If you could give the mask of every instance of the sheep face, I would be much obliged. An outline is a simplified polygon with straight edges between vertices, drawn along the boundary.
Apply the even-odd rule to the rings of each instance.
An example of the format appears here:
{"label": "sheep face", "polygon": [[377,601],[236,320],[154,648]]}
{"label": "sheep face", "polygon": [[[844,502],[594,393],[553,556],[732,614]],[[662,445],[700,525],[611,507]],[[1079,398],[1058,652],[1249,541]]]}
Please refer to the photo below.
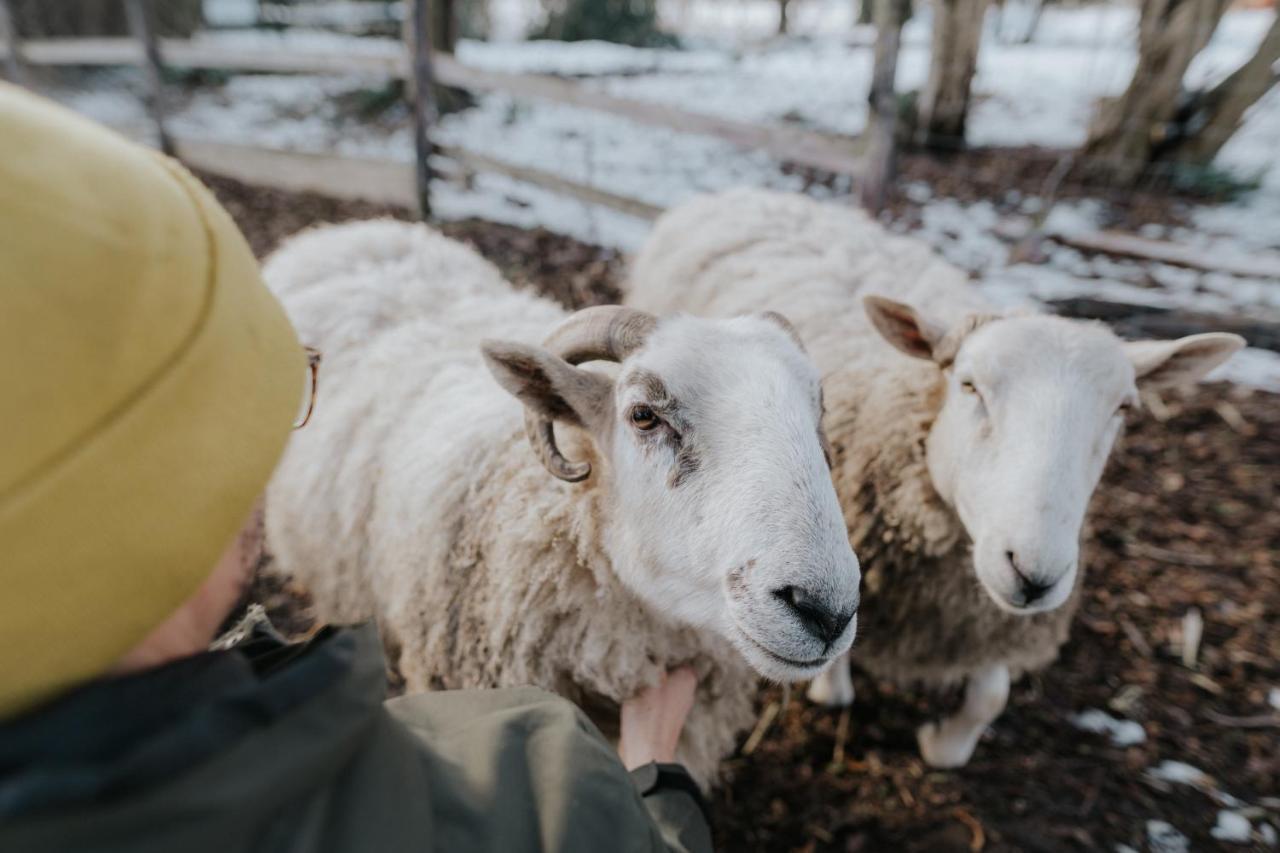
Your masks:
{"label": "sheep face", "polygon": [[1171,342],[1124,343],[1102,325],[1043,316],[971,317],[950,330],[923,318],[910,307],[873,297],[867,308],[880,333],[906,353],[938,363],[945,395],[927,439],[927,463],[936,490],[954,507],[973,542],[975,572],[989,595],[1003,609],[1020,614],[1053,610],[1068,599],[1078,572],[1080,536],[1087,506],[1129,408],[1138,401],[1138,387],[1157,387],[1197,380],[1244,344],[1238,336],[1222,334],[1198,335]]}
{"label": "sheep face", "polygon": [[[850,647],[855,633],[860,574],[830,477],[821,422],[821,394],[817,370],[780,317],[762,315],[716,320],[679,316],[659,321],[640,347],[623,359],[613,381],[598,372],[563,366],[573,374],[513,382],[503,379],[505,355],[488,344],[490,366],[503,384],[527,402],[530,391],[574,398],[545,408],[562,411],[556,420],[584,425],[606,465],[600,481],[607,490],[609,528],[605,535],[615,572],[628,588],[660,614],[725,636],[762,675],[782,681],[810,678]],[[585,374],[590,392],[572,387]]]}

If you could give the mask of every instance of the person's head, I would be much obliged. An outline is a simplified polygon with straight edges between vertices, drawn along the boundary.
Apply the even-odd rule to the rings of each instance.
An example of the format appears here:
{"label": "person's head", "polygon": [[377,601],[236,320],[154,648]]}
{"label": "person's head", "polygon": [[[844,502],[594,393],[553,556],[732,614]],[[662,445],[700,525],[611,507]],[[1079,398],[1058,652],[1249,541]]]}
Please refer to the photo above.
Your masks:
{"label": "person's head", "polygon": [[234,604],[247,577],[243,530],[286,442],[306,389],[307,358],[280,306],[262,284],[254,258],[230,219],[201,185],[180,166],[41,99],[0,83],[0,390],[7,408],[0,435],[0,719],[33,707],[77,684],[120,668],[158,662],[153,638],[194,631],[210,635]]}
{"label": "person's head", "polygon": [[1080,538],[1087,507],[1129,408],[1137,403],[1139,389],[1158,389],[1198,380],[1245,345],[1243,339],[1234,334],[1204,333],[1170,341],[1124,342],[1102,324],[1039,315],[971,317],[950,325],[930,319],[922,310],[879,297],[867,298],[868,314],[880,333],[901,352],[937,364],[944,396],[927,440],[928,467],[936,490],[954,507],[973,542],[975,574],[994,602],[1007,611],[1026,614],[1055,609],[1069,598],[1078,572]]}

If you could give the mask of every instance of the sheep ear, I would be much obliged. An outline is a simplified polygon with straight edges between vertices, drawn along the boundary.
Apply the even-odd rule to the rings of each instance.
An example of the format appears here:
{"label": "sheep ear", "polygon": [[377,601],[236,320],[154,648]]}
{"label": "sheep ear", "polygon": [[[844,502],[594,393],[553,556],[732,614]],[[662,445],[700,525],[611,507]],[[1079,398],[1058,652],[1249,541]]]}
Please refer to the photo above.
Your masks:
{"label": "sheep ear", "polygon": [[603,412],[612,401],[612,381],[601,374],[575,367],[541,348],[520,343],[486,340],[481,343],[481,351],[487,368],[501,386],[518,399],[533,413],[550,420],[563,422],[590,429],[601,423]]}
{"label": "sheep ear", "polygon": [[864,298],[864,308],[873,325],[885,340],[907,355],[928,360],[934,359],[934,349],[945,335],[945,330],[923,319],[912,306],[872,294]]}
{"label": "sheep ear", "polygon": [[1124,349],[1134,367],[1137,381],[1142,389],[1155,390],[1194,383],[1231,357],[1236,352],[1245,346],[1245,340],[1238,335],[1226,333],[1202,333],[1170,341],[1143,341],[1124,343]]}

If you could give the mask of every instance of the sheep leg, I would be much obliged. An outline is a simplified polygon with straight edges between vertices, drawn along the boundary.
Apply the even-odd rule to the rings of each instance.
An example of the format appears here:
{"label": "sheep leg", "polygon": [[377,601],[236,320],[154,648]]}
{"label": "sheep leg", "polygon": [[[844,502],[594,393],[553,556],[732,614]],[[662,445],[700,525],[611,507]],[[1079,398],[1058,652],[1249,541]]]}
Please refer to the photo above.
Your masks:
{"label": "sheep leg", "polygon": [[979,669],[970,675],[966,684],[963,706],[955,716],[921,726],[917,732],[918,744],[924,761],[932,767],[953,768],[965,765],[970,759],[979,739],[987,726],[1001,714],[1007,703],[1010,683],[1009,669],[1002,664]]}
{"label": "sheep leg", "polygon": [[829,707],[848,707],[854,702],[855,694],[851,676],[849,654],[847,653],[836,659],[829,668],[821,673],[812,680],[806,694],[811,702]]}

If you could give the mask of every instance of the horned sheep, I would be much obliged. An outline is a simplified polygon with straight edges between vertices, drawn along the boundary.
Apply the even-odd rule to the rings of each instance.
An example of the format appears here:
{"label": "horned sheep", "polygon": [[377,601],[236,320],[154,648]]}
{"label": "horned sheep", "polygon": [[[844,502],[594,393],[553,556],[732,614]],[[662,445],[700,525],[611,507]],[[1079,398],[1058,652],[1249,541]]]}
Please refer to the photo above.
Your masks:
{"label": "horned sheep", "polygon": [[[864,565],[862,637],[850,656],[876,677],[938,686],[966,682],[964,703],[958,714],[917,731],[922,755],[933,766],[966,764],[982,732],[1004,709],[1012,676],[1050,664],[1065,640],[1080,594],[1079,545],[1089,499],[1138,390],[1195,381],[1244,345],[1236,335],[1209,333],[1166,342],[1124,343],[1103,325],[1029,313],[998,314],[966,280],[965,276],[915,239],[893,236],[858,211],[784,193],[735,191],[696,199],[662,216],[631,269],[628,304],[647,310],[682,310],[711,317],[748,311],[785,310],[820,368],[826,396],[826,427],[835,455],[833,472],[852,542]],[[842,661],[811,684],[811,699],[846,706],[854,699],[847,663]]]}
{"label": "horned sheep", "polygon": [[[709,784],[740,731],[751,723],[755,672],[783,681],[811,677],[851,645],[860,578],[824,455],[818,373],[781,318],[769,313],[718,320],[654,316],[615,306],[568,313],[548,300],[511,288],[492,265],[462,245],[419,225],[378,221],[320,228],[294,238],[268,260],[264,273],[305,340],[324,356],[314,418],[294,438],[267,490],[267,537],[280,569],[308,587],[324,620],[349,621],[375,616],[409,690],[533,684],[561,692],[605,718],[669,667],[691,662],[701,671],[698,697],[678,754],[700,784]],[[620,361],[616,367],[577,367],[587,361]]]}

